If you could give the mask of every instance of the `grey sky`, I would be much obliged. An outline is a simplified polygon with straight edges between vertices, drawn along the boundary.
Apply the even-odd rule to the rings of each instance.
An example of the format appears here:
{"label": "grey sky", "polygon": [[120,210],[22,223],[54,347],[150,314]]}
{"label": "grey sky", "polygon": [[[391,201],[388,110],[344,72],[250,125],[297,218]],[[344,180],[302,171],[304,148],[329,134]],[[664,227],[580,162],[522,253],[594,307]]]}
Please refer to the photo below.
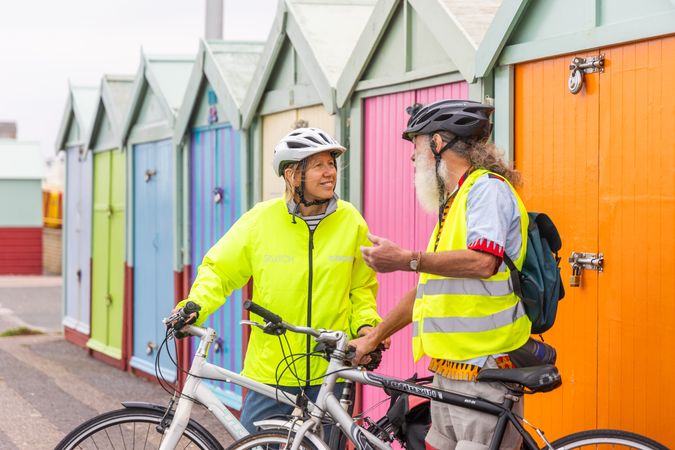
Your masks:
{"label": "grey sky", "polygon": [[[18,122],[18,139],[40,141],[45,156],[53,155],[54,143],[66,101],[68,79],[74,84],[98,86],[102,73],[135,74],[140,58],[141,45],[148,54],[194,54],[198,47],[198,39],[204,35],[205,0],[0,0],[0,121],[9,120]],[[265,40],[276,11],[277,0],[225,0],[224,39],[251,40]]]}

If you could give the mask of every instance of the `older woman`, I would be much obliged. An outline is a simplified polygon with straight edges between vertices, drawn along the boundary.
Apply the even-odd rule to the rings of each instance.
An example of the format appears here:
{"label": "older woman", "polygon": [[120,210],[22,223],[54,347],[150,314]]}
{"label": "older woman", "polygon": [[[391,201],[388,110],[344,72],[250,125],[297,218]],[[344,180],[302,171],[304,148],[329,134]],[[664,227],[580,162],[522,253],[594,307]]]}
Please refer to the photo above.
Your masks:
{"label": "older woman", "polygon": [[[259,203],[239,219],[205,256],[189,295],[178,307],[190,299],[202,307],[197,323],[201,323],[222,304],[230,294],[253,278],[253,301],[279,314],[289,323],[344,331],[353,337],[365,334],[380,321],[375,304],[377,285],[375,274],[363,261],[360,250],[361,245],[369,245],[367,224],[357,210],[349,203],[338,199],[335,190],[337,178],[336,159],[347,150],[325,132],[316,128],[300,128],[289,133],[276,145],[273,162],[274,171],[286,181],[285,197]],[[283,358],[279,340],[253,328],[242,373],[251,378],[295,394],[302,390],[313,401],[317,395],[328,363],[321,358],[308,358],[294,364],[294,368],[277,377],[277,367]],[[249,392],[243,406],[241,422],[251,432],[255,431],[254,422],[277,414],[290,414],[291,408],[255,392]],[[311,353],[313,344],[308,336],[288,333],[291,353]]]}

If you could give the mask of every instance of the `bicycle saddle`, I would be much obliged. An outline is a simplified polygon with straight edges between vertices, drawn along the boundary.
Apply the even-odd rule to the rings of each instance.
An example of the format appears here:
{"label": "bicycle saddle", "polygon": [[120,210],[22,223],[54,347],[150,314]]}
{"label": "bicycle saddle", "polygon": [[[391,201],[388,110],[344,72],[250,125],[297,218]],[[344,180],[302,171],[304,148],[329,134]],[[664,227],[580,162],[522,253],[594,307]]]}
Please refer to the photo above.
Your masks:
{"label": "bicycle saddle", "polygon": [[496,381],[514,383],[522,385],[532,393],[539,392],[547,392],[555,389],[562,384],[561,376],[557,368],[553,365],[541,365],[521,368],[507,369],[484,369],[480,371],[477,377],[477,381],[488,382]]}

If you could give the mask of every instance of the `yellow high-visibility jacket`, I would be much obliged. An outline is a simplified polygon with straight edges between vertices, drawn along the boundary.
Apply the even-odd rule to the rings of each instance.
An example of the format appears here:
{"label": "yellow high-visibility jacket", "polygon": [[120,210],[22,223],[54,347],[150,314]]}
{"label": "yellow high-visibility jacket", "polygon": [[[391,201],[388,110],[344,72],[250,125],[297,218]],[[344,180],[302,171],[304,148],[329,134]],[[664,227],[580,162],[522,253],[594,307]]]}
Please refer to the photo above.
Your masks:
{"label": "yellow high-visibility jacket", "polygon": [[[360,245],[371,245],[367,238],[368,229],[364,219],[350,203],[338,199],[336,210],[322,219],[312,233],[300,217],[294,224],[283,197],[260,203],[242,216],[232,227],[206,254],[187,299],[180,302],[179,307],[190,299],[202,307],[197,324],[203,323],[226,299],[235,290],[243,286],[253,277],[253,301],[282,317],[285,321],[295,325],[346,331],[353,339],[361,326],[374,326],[381,320],[376,311],[377,280],[374,273],[362,259]],[[252,328],[242,374],[263,383],[297,387],[298,382],[288,369],[279,381],[275,377],[275,371],[283,356],[278,337],[265,334],[257,327]],[[321,383],[328,362],[317,356],[295,362],[295,371],[304,380],[308,371],[313,386]],[[292,353],[307,353],[313,350],[316,342],[305,335],[286,332]],[[252,320],[263,321],[258,316],[251,314]]]}
{"label": "yellow high-visibility jacket", "polygon": [[[502,269],[488,279],[454,278],[424,273],[420,275],[416,298],[413,310],[413,355],[416,361],[425,355],[441,359],[458,361],[510,351],[522,346],[529,337],[531,324],[522,304],[514,292],[508,267],[502,264]],[[469,191],[480,176],[487,176],[490,172],[480,169],[471,173],[461,186],[451,206],[442,230],[436,251],[467,250],[466,209]],[[528,218],[527,212],[515,189],[508,184],[516,198],[520,214],[521,247],[520,256],[513,263],[520,271],[526,255]],[[428,245],[427,252],[434,252],[438,223]]]}

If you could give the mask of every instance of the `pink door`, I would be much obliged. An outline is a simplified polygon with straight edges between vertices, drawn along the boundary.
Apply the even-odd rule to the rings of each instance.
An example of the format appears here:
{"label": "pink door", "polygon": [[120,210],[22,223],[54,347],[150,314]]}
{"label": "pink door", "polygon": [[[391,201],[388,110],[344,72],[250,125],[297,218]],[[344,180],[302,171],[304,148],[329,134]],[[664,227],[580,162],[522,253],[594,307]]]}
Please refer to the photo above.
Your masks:
{"label": "pink door", "polygon": [[[367,98],[364,104],[364,216],[372,233],[391,240],[408,249],[424,250],[437,220],[437,214],[425,212],[418,204],[415,197],[413,167],[410,158],[413,148],[411,144],[400,137],[409,117],[404,109],[415,103],[425,104],[445,98],[457,98],[464,99],[468,97],[468,86],[466,81],[423,89]],[[428,359],[424,359],[414,365],[411,349],[411,327],[407,326],[393,337],[391,349],[385,353],[379,373],[407,379],[416,372],[421,375],[427,374]],[[417,275],[411,272],[397,272],[390,274],[378,274],[379,292],[377,301],[379,313],[383,316],[387,314],[404,294],[417,285]],[[366,410],[385,398],[383,391],[365,386],[363,390],[363,410]],[[385,413],[388,403],[368,412],[371,418],[379,418]]]}

